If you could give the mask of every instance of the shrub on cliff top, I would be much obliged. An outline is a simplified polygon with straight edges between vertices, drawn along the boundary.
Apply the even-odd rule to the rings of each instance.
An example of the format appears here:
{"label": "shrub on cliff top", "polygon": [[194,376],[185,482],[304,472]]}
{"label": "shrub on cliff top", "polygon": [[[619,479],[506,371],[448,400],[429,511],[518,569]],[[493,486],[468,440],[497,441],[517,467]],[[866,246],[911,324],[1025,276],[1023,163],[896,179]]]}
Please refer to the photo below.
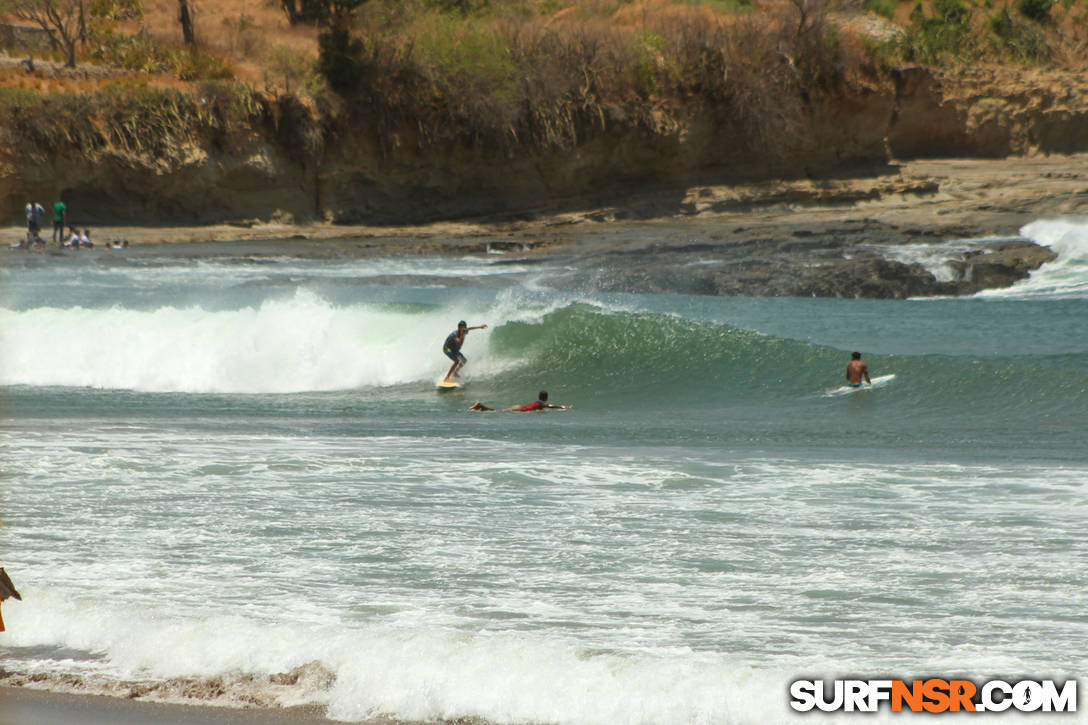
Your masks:
{"label": "shrub on cliff top", "polygon": [[1050,20],[1050,12],[1053,5],[1053,0],[1018,0],[1017,5],[1018,11],[1026,18],[1039,22],[1046,22]]}
{"label": "shrub on cliff top", "polygon": [[993,37],[993,45],[995,54],[1002,58],[1016,62],[1034,64],[1043,63],[1050,59],[1052,51],[1039,29],[1031,24],[1015,18],[1006,10],[1000,10],[991,17],[988,24]]}
{"label": "shrub on cliff top", "polygon": [[197,49],[165,45],[154,41],[146,34],[127,35],[107,27],[95,35],[96,45],[90,56],[98,62],[129,70],[150,73],[168,73],[181,80],[189,81],[220,80],[233,77],[233,69],[230,63],[223,57]]}
{"label": "shrub on cliff top", "polygon": [[[603,129],[643,129],[658,135],[680,126],[675,114],[683,104],[712,105],[730,117],[725,122],[761,130],[758,137],[769,144],[785,142],[781,129],[787,118],[800,123],[806,95],[829,91],[843,79],[844,55],[835,35],[823,22],[823,0],[798,0],[754,16],[726,15],[710,6],[644,0],[640,2],[589,2],[546,15],[521,9],[477,15],[438,11],[430,2],[405,3],[374,0],[365,7],[358,35],[323,36],[321,67],[330,83],[355,102],[356,111],[370,116],[379,130],[412,127],[416,143],[427,145],[444,139],[467,145],[482,143],[511,148],[519,145],[570,146]],[[402,133],[386,142],[404,143]]]}
{"label": "shrub on cliff top", "polygon": [[[898,41],[897,46],[906,61],[937,65],[952,59],[963,61],[987,60],[996,62],[1034,65],[1047,63],[1054,59],[1055,50],[1040,23],[1049,21],[1053,0],[1018,0],[1019,13],[1011,13],[1008,5],[987,16],[977,12],[978,8],[961,0],[939,0],[933,3],[933,15],[926,15],[920,1],[912,14],[912,28]],[[1036,22],[1027,22],[1024,17],[1033,18]]]}
{"label": "shrub on cliff top", "polygon": [[950,57],[973,57],[978,55],[977,44],[978,38],[971,28],[973,9],[961,0],[937,0],[933,5],[934,15],[926,15],[920,0],[916,5],[911,15],[912,27],[895,42],[906,61],[934,65],[940,64]]}
{"label": "shrub on cliff top", "polygon": [[364,45],[361,39],[354,38],[346,28],[335,28],[323,32],[319,37],[319,52],[318,71],[326,80],[331,88],[339,93],[346,94],[353,93],[362,81],[360,72],[364,64]]}
{"label": "shrub on cliff top", "polygon": [[893,18],[898,7],[898,0],[864,0],[862,7],[881,16],[889,19]]}

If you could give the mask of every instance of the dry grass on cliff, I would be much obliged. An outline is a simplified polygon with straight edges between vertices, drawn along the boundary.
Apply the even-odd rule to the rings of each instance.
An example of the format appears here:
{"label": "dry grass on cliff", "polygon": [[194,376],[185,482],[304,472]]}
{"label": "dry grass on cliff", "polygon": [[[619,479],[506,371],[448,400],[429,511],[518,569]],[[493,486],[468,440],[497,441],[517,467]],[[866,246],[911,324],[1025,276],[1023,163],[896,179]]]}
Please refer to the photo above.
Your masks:
{"label": "dry grass on cliff", "polygon": [[[258,86],[281,84],[285,74],[284,65],[293,63],[299,67],[313,63],[317,57],[317,28],[289,25],[278,0],[216,0],[195,3],[194,22],[197,39],[203,49],[228,59],[237,77]],[[183,41],[177,15],[177,0],[144,0],[144,27],[154,39],[166,45],[181,46]]]}
{"label": "dry grass on cliff", "polygon": [[[838,92],[846,85],[882,82],[882,66],[913,56],[939,64],[969,49],[978,54],[988,16],[972,11],[953,37],[934,7],[980,8],[971,0],[928,0],[911,22],[926,31],[906,35],[912,45],[878,48],[878,42],[837,30],[827,20],[828,0],[761,0],[755,5],[725,0],[494,0],[481,12],[465,14],[441,7],[435,0],[370,0],[360,9],[345,93],[353,105],[351,122],[366,119],[386,147],[486,146],[511,152],[519,147],[569,148],[606,130],[644,134],[647,139],[666,139],[698,114],[710,117],[725,135],[740,135],[768,154],[786,153],[805,132],[806,112],[817,95]],[[117,28],[108,53],[99,48],[98,57],[132,70],[115,77],[0,70],[0,87],[47,94],[87,94],[145,86],[158,89],[203,88],[185,81],[230,75],[250,90],[328,97],[314,70],[318,44],[317,29],[289,26],[277,0],[205,0],[194,5],[199,54],[182,47],[176,0],[144,0],[144,18]],[[1084,26],[1071,22],[1088,0],[1059,0],[1046,31],[1061,41],[1051,58],[1074,63],[1088,55]],[[1013,45],[1025,26],[1020,20],[1004,29]]]}
{"label": "dry grass on cliff", "polygon": [[[77,53],[78,67],[93,71],[73,73],[54,68],[49,60],[60,60],[47,53],[34,53],[42,71],[36,81],[8,76],[0,77],[0,87],[33,87],[42,92],[67,92],[73,84],[56,80],[77,75],[86,81],[79,90],[83,92],[111,85],[116,80],[93,70],[111,68],[140,73],[146,83],[161,87],[178,87],[178,81],[231,77],[260,89],[297,87],[312,80],[312,67],[317,55],[317,29],[312,27],[290,27],[277,0],[210,0],[192,3],[199,53],[193,55],[184,47],[178,15],[178,0],[143,0],[143,18],[116,24],[104,42],[79,47]],[[1,16],[0,20],[15,21]]]}
{"label": "dry grass on cliff", "polygon": [[505,147],[573,145],[607,127],[664,136],[683,125],[683,114],[711,107],[723,114],[719,122],[746,132],[757,144],[794,133],[803,116],[804,94],[834,90],[851,72],[861,72],[868,62],[864,53],[841,43],[818,11],[802,17],[793,2],[768,2],[757,12],[737,12],[706,4],[645,0],[622,3],[587,0],[553,13],[513,12],[464,15],[445,13],[421,3],[371,0],[360,15],[359,47],[344,90],[382,128],[402,128],[413,119],[418,120],[416,138],[399,136],[391,141],[425,146],[444,142]]}
{"label": "dry grass on cliff", "polygon": [[88,158],[105,151],[144,156],[150,164],[158,164],[186,156],[194,136],[205,138],[215,147],[229,150],[244,145],[266,110],[256,97],[231,84],[204,84],[199,94],[144,86],[115,86],[93,93],[57,93],[46,95],[13,88],[0,88],[0,138],[9,143],[12,152],[33,160],[48,157]]}
{"label": "dry grass on cliff", "polygon": [[[829,9],[853,18],[877,0],[743,0],[496,0],[466,4],[484,8],[467,16],[440,9],[455,4],[436,0],[371,0],[363,6],[361,31],[409,35],[418,34],[414,42],[421,45],[439,42],[435,35],[458,26],[468,32],[468,41],[496,30],[490,24],[542,22],[555,29],[571,29],[574,25],[603,26],[655,34],[648,40],[674,46],[687,42],[690,24],[701,23],[709,29],[743,20],[765,26],[763,33],[775,34],[775,24],[797,7],[813,13]],[[1088,0],[1054,0],[1045,22],[1029,22],[1015,8],[1025,0],[1010,0],[1002,5],[989,0],[886,0],[899,27],[928,47],[915,47],[928,62],[978,61],[1048,63],[1076,69],[1088,62]],[[277,0],[219,0],[195,3],[194,23],[202,49],[226,60],[237,77],[258,87],[300,84],[308,66],[318,57],[317,28],[289,25]],[[181,47],[181,35],[176,0],[144,0],[143,30],[163,45]],[[969,18],[965,33],[938,33],[942,38],[922,37],[923,16],[940,22],[929,25],[949,25],[941,9],[962,4]],[[1002,23],[1002,6],[1009,20]]]}
{"label": "dry grass on cliff", "polygon": [[[518,44],[546,44],[572,62],[571,53],[596,64],[592,71],[615,91],[626,85],[623,96],[689,85],[683,77],[707,58],[692,58],[693,54],[715,55],[723,46],[739,73],[764,60],[760,43],[723,37],[745,24],[796,60],[812,54],[794,47],[800,38],[781,28],[796,23],[797,8],[815,15],[829,9],[847,18],[867,14],[861,6],[883,8],[905,32],[908,41],[882,53],[885,59],[942,64],[979,61],[1048,63],[1081,68],[1088,60],[1088,0],[1055,0],[1046,23],[1029,23],[1013,10],[1004,24],[990,0],[876,0],[696,0],[486,0],[464,3],[482,9],[467,15],[447,9],[457,3],[438,0],[370,0],[361,8],[359,29],[372,54],[391,56],[391,73],[418,67],[411,75],[439,83],[460,81],[504,95],[512,82],[520,82]],[[137,39],[125,42],[121,53],[84,48],[80,62],[111,64],[144,73],[152,84],[171,85],[175,81],[233,77],[261,90],[313,90],[321,84],[312,71],[318,55],[318,29],[289,25],[278,0],[204,0],[193,4],[195,28],[202,53],[193,55],[183,48],[176,0],[143,0],[143,18],[117,27],[117,35]],[[845,74],[863,68],[879,42],[846,33],[837,63]],[[952,32],[940,8],[960,4],[969,11],[970,21]],[[744,45],[753,50],[751,59],[739,58]],[[1007,10],[1026,0],[1008,0]],[[773,76],[778,70],[773,66],[761,72]],[[543,34],[567,38],[539,40]],[[618,81],[625,73],[636,81]],[[814,71],[813,63],[798,72]],[[537,83],[542,73],[530,73]]]}

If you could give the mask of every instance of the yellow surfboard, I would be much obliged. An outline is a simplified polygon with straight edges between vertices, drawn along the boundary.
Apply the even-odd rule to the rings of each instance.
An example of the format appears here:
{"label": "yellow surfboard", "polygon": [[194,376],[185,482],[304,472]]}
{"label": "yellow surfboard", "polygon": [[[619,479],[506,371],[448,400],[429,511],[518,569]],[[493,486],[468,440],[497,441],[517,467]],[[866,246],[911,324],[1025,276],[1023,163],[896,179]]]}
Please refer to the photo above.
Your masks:
{"label": "yellow surfboard", "polygon": [[438,392],[445,392],[458,389],[462,386],[460,382],[449,380],[439,380],[436,385]]}

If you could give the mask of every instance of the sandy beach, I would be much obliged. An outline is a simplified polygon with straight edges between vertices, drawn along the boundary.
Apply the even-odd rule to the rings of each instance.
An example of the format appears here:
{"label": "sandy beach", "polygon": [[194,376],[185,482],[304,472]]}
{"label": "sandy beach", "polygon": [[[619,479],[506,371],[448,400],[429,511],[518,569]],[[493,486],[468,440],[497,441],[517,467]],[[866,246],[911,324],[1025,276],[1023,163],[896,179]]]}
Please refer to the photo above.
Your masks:
{"label": "sandy beach", "polygon": [[[304,256],[349,256],[502,251],[542,254],[561,252],[577,246],[603,247],[620,230],[678,221],[704,223],[732,231],[725,244],[767,234],[860,220],[916,230],[954,230],[967,234],[1014,233],[1019,226],[1035,218],[1083,213],[1088,207],[1088,153],[1003,159],[929,159],[900,162],[894,173],[854,178],[804,179],[723,186],[696,186],[632,195],[612,205],[564,212],[546,212],[399,226],[344,225],[327,223],[282,224],[253,221],[203,226],[97,226],[91,231],[95,241],[130,240],[129,254],[152,247],[163,253],[162,245],[176,245],[174,254],[215,254],[206,244],[229,242],[256,249],[289,248]],[[11,242],[19,241],[25,230],[17,224],[3,235]],[[78,225],[78,210],[72,209],[72,221]],[[43,237],[48,239],[51,230],[45,227]]]}
{"label": "sandy beach", "polygon": [[[1052,252],[1019,237],[1021,227],[1035,220],[1081,214],[1088,210],[1088,154],[995,160],[979,159],[920,160],[900,163],[891,174],[839,179],[803,179],[725,186],[698,186],[636,194],[608,206],[406,226],[265,223],[257,220],[207,226],[95,227],[91,237],[100,242],[129,241],[122,252],[98,247],[78,254],[52,247],[3,255],[0,264],[18,264],[43,256],[67,264],[115,264],[131,258],[169,256],[183,259],[281,257],[322,260],[410,257],[488,256],[493,262],[560,265],[571,272],[557,284],[578,289],[590,287],[607,292],[645,292],[727,296],[907,298],[959,295],[1008,286],[1054,258]],[[894,249],[945,243],[952,239],[992,239],[967,254],[957,251],[943,259],[952,276],[938,279],[925,267],[896,259]],[[14,242],[24,233],[14,226],[6,234]]]}
{"label": "sandy beach", "polygon": [[[111,697],[48,692],[29,688],[0,687],[0,722],[6,725],[138,725],[153,723],[158,725],[283,725],[330,722],[314,708],[268,709],[255,709],[249,710],[142,702]],[[377,725],[382,721],[372,721]]]}

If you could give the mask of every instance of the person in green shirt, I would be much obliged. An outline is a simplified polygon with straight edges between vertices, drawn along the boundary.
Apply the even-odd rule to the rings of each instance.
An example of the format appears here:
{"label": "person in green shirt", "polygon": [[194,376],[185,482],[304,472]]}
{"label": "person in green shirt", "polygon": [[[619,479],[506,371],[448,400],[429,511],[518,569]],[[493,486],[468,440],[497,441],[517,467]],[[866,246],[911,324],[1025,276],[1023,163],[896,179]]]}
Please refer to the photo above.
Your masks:
{"label": "person in green shirt", "polygon": [[63,201],[58,201],[54,204],[53,211],[53,242],[63,247],[65,241],[64,232],[67,220],[67,207]]}

